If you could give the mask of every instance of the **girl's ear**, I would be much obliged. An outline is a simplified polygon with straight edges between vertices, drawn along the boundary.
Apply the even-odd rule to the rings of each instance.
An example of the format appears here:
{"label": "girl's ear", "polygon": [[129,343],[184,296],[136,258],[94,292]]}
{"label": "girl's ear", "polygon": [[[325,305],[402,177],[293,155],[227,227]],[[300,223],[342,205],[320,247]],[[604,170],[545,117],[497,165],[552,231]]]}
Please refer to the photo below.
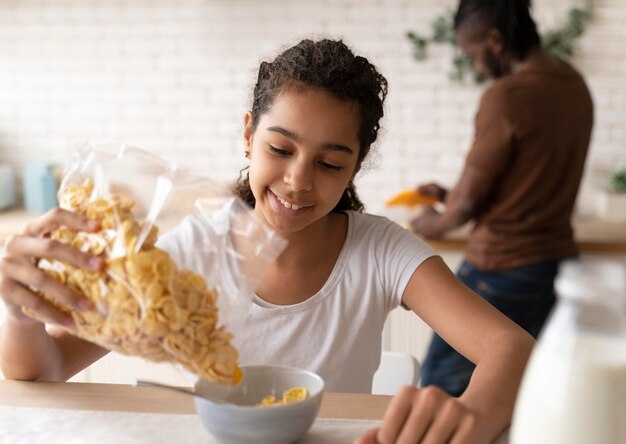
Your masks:
{"label": "girl's ear", "polygon": [[252,126],[252,116],[251,112],[247,112],[244,116],[244,139],[245,149],[250,152],[251,147],[253,131]]}
{"label": "girl's ear", "polygon": [[351,174],[350,183],[352,183],[353,182],[356,176],[360,170],[361,166],[361,162],[358,162],[354,171],[352,175]]}

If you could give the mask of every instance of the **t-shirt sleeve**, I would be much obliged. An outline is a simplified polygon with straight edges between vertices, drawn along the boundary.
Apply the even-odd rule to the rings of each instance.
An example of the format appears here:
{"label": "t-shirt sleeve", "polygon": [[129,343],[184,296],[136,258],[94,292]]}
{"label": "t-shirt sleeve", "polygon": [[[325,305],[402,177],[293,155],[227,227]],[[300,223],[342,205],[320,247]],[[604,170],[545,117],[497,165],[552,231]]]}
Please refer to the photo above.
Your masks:
{"label": "t-shirt sleeve", "polygon": [[499,176],[506,168],[510,161],[514,147],[514,129],[510,117],[513,105],[510,95],[503,86],[489,88],[483,95],[475,120],[475,131],[473,143],[466,159],[466,164],[480,171],[485,177],[492,178]]}
{"label": "t-shirt sleeve", "polygon": [[383,218],[384,225],[379,238],[376,242],[377,248],[377,256],[379,277],[385,290],[388,312],[401,304],[403,294],[415,270],[427,259],[437,254],[428,244],[419,237],[395,223]]}

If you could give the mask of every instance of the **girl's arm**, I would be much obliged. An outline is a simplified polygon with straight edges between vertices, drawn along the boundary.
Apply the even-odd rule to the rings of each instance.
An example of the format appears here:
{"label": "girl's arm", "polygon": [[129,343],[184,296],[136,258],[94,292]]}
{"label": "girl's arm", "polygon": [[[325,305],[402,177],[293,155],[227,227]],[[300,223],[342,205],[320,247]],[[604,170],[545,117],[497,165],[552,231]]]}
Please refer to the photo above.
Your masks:
{"label": "girl's arm", "polygon": [[0,365],[6,379],[60,381],[65,381],[108,353],[108,350],[74,336],[58,328],[51,328],[48,332],[42,323],[36,322],[30,325],[26,325],[8,315],[0,332]]}
{"label": "girl's arm", "polygon": [[476,367],[467,389],[461,397],[455,398],[433,386],[423,388],[405,387],[392,401],[385,415],[382,427],[362,438],[361,443],[421,442],[438,443],[490,443],[510,424],[516,395],[526,363],[534,342],[532,337],[460,282],[439,257],[430,257],[415,271],[403,295],[403,302],[422,318],[449,344],[474,363]]}
{"label": "girl's arm", "polygon": [[82,216],[55,208],[27,226],[21,235],[11,237],[5,244],[5,255],[0,262],[0,296],[7,308],[7,315],[0,333],[0,365],[6,378],[25,379],[65,380],[106,354],[106,350],[71,335],[59,327],[53,327],[48,331],[43,324],[25,315],[22,311],[23,306],[45,319],[49,319],[51,324],[72,326],[72,318],[34,293],[30,288],[36,288],[45,293],[59,304],[75,310],[88,310],[92,306],[85,297],[67,288],[39,269],[36,265],[37,258],[51,258],[86,269],[96,271],[102,267],[102,260],[48,238],[49,233],[62,225],[82,231],[96,231],[99,225]]}

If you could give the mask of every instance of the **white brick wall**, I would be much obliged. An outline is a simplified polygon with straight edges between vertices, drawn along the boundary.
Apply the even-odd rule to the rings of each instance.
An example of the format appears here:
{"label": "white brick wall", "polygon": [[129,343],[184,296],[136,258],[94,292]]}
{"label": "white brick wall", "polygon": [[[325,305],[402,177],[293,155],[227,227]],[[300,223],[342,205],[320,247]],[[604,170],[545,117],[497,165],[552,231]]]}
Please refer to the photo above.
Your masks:
{"label": "white brick wall", "polygon": [[[19,166],[28,161],[64,161],[68,139],[122,140],[156,151],[179,163],[191,165],[223,180],[233,180],[243,163],[241,135],[242,116],[248,105],[256,67],[261,59],[272,56],[282,47],[310,35],[341,36],[382,70],[390,82],[390,93],[378,155],[358,181],[363,199],[373,211],[391,193],[424,181],[437,180],[452,186],[458,175],[471,139],[473,116],[481,90],[477,86],[452,84],[447,80],[449,48],[431,46],[429,59],[419,64],[411,59],[411,45],[404,36],[408,29],[428,34],[432,18],[457,3],[452,0],[323,0],[319,1],[243,0],[1,0],[0,5],[0,161]],[[597,122],[579,207],[585,213],[593,212],[597,189],[604,184],[607,169],[626,162],[626,1],[620,0],[595,0],[597,14],[580,43],[580,50],[573,62],[586,74],[597,105]],[[535,0],[538,21],[543,25],[557,23],[569,3],[555,0]]]}

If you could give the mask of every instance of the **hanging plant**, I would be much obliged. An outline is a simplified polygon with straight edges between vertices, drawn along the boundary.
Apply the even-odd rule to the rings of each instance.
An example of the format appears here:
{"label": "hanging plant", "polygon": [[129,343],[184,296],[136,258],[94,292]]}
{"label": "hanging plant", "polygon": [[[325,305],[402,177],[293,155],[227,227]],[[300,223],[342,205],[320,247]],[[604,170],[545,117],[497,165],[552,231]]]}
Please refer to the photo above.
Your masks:
{"label": "hanging plant", "polygon": [[[450,44],[454,49],[451,63],[452,69],[449,75],[451,80],[461,82],[465,77],[466,73],[473,72],[472,61],[457,50],[456,45],[454,26],[454,11],[448,9],[445,13],[435,18],[431,24],[432,31],[430,37],[424,37],[412,31],[408,31],[406,35],[413,45],[413,59],[420,61],[426,58],[428,44],[432,42],[440,44]],[[542,46],[552,53],[562,58],[570,58],[574,53],[576,40],[584,33],[586,23],[592,18],[591,0],[585,0],[583,5],[570,8],[565,19],[560,27],[540,34]],[[483,76],[474,73],[474,80],[479,83],[485,80]]]}
{"label": "hanging plant", "polygon": [[615,171],[610,175],[610,182],[609,180],[611,190],[616,193],[626,193],[626,167]]}

